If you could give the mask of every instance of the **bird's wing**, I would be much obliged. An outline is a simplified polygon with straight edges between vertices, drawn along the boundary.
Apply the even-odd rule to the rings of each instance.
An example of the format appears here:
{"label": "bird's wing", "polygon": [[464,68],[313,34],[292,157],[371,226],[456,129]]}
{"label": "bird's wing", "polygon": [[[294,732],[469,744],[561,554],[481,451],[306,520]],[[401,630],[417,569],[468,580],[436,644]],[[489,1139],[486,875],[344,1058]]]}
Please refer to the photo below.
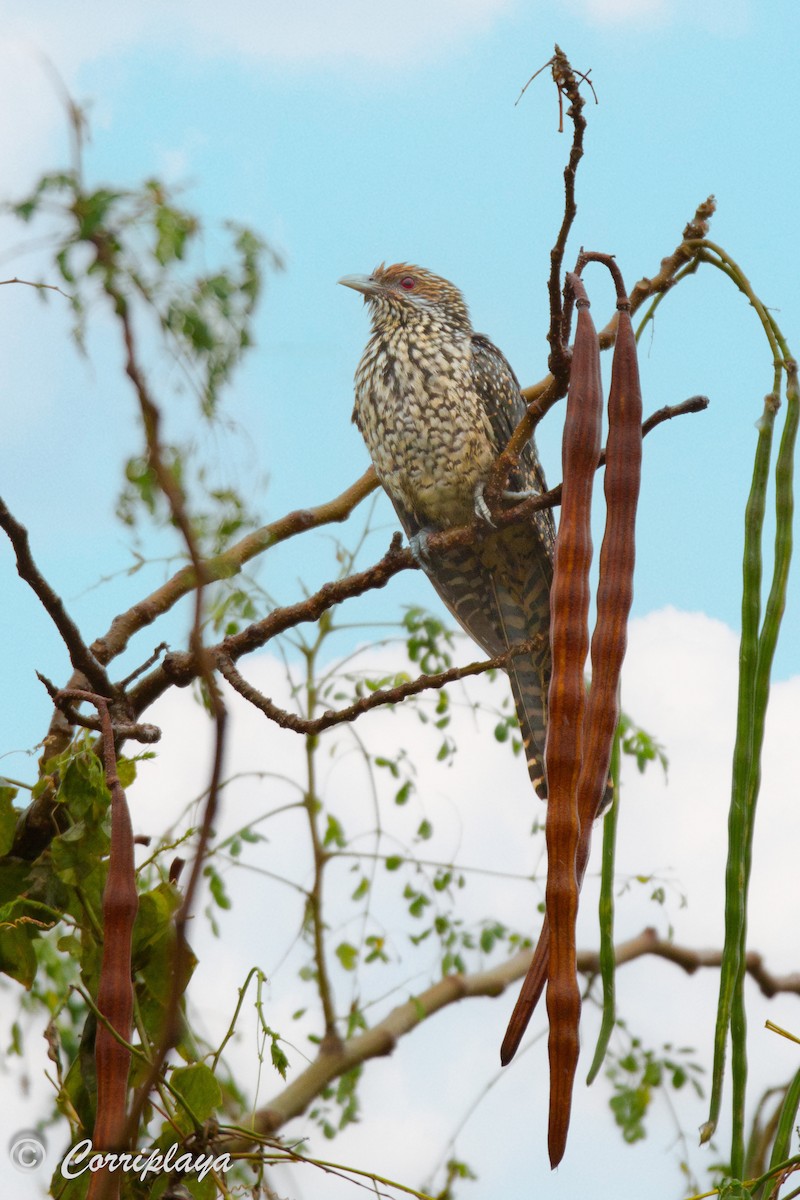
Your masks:
{"label": "bird's wing", "polygon": [[[472,380],[491,424],[498,454],[503,451],[527,409],[516,375],[503,354],[484,334],[472,334]],[[523,447],[518,468],[513,472],[509,482],[512,489],[543,492],[548,489],[532,437]],[[547,548],[551,559],[555,533],[552,511],[548,509],[535,514],[534,520],[542,546]]]}
{"label": "bird's wing", "polygon": [[[530,654],[516,656],[508,670],[530,776],[539,795],[546,795],[544,756],[550,664],[549,630],[554,534],[552,511],[546,509],[533,515],[531,522],[510,527],[494,538],[489,539],[478,549],[494,599],[494,606],[506,646],[516,644],[539,634],[544,642]],[[515,375],[504,356],[485,335],[474,334],[472,366],[473,380],[493,430],[498,453],[504,449],[527,408]],[[524,447],[518,464],[509,481],[513,490],[546,491],[545,479],[532,438]]]}

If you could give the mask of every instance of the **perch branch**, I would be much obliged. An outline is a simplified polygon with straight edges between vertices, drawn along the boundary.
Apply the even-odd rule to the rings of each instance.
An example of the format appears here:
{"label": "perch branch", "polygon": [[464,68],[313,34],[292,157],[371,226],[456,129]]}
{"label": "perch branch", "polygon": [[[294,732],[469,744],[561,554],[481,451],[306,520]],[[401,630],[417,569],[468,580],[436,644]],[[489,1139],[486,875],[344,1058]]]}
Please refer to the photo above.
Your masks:
{"label": "perch branch", "polygon": [[[398,572],[419,567],[410,550],[401,546],[401,536],[397,533],[384,557],[371,567],[340,580],[326,584],[302,602],[273,610],[269,615],[206,650],[212,659],[226,658],[234,662],[243,655],[261,648],[274,637],[299,624],[316,620],[328,609],[350,598],[384,586]],[[135,712],[140,713],[171,685],[188,686],[198,674],[190,652],[176,652],[165,656],[161,664],[130,691],[129,700]],[[559,485],[550,491],[526,500],[510,509],[492,513],[496,526],[501,527],[527,519],[533,512],[560,504],[561,489]],[[469,545],[476,537],[484,536],[484,529],[471,525],[430,534],[428,545],[433,557],[457,546]],[[680,414],[701,411],[709,405],[706,397],[694,397],[678,405],[665,407],[653,414],[643,425],[643,435],[659,424]]]}

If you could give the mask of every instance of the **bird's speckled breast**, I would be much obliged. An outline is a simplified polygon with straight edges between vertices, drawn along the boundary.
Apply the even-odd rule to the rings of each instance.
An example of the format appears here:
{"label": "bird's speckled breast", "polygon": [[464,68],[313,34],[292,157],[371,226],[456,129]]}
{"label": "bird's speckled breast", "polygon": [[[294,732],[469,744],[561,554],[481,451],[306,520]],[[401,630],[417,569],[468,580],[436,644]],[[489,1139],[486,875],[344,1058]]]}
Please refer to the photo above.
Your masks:
{"label": "bird's speckled breast", "polygon": [[393,500],[412,513],[422,526],[452,526],[467,523],[473,516],[475,486],[486,479],[497,453],[491,427],[473,384],[471,365],[472,352],[469,334],[428,327],[425,354],[420,353],[418,329],[410,336],[402,325],[386,336],[371,337],[356,373],[354,420],[362,432],[380,481]]}

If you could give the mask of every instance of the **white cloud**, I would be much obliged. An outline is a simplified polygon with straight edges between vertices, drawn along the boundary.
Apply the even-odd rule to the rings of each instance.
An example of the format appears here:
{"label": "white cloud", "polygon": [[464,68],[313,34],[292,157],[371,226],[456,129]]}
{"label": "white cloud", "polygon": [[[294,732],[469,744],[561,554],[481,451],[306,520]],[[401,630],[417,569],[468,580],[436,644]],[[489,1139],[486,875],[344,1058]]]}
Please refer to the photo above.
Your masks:
{"label": "white cloud", "polygon": [[[671,760],[667,784],[655,766],[642,777],[626,759],[618,864],[621,875],[652,872],[676,879],[689,898],[685,910],[668,888],[667,913],[650,900],[651,887],[634,886],[617,897],[619,937],[673,922],[677,941],[701,948],[721,945],[727,812],[735,713],[737,638],[725,625],[704,615],[666,609],[632,622],[624,683],[625,709],[664,744]],[[370,713],[357,724],[358,734],[373,751],[405,746],[417,765],[417,793],[400,809],[391,802],[396,783],[380,771],[382,852],[410,843],[422,815],[433,820],[435,837],[413,848],[427,858],[523,874],[542,868],[540,842],[529,837],[530,820],[544,811],[530,790],[523,763],[492,739],[493,720],[477,720],[466,705],[456,707],[450,732],[461,747],[451,769],[431,761],[440,736],[403,709]],[[497,1047],[513,997],[467,1003],[441,1014],[402,1041],[392,1056],[366,1066],[363,1121],[328,1148],[306,1117],[291,1124],[288,1134],[310,1133],[315,1153],[419,1183],[434,1164],[442,1143],[496,1072]],[[209,1035],[219,1037],[227,1025],[247,970],[256,963],[268,973],[267,1020],[305,1052],[313,1019],[292,1021],[293,1010],[313,1003],[313,987],[296,979],[302,955],[293,947],[303,898],[271,877],[280,874],[305,887],[311,878],[304,813],[290,810],[256,826],[267,840],[244,850],[245,869],[225,872],[234,908],[219,915],[221,939],[211,938],[199,914],[190,934],[201,960],[190,994]],[[556,1181],[545,1161],[546,1052],[542,1041],[501,1078],[460,1139],[457,1151],[480,1171],[482,1193],[524,1200],[535,1183],[544,1198],[585,1192],[588,1162],[597,1199],[635,1192],[635,1179],[674,1138],[668,1117],[655,1115],[642,1158],[624,1147],[612,1129],[604,1086],[577,1089],[571,1144]],[[796,861],[800,832],[791,753],[800,707],[800,677],[775,684],[767,731],[760,817],[753,873],[750,945],[763,951],[769,970],[794,969],[794,931],[800,922]],[[274,727],[237,699],[232,699],[228,773],[249,772],[225,789],[217,831],[228,833],[256,816],[297,800],[304,764],[302,739]],[[622,1016],[657,1049],[664,1040],[699,1047],[698,1057],[708,1065],[718,982],[715,971],[687,977],[668,964],[646,959],[619,972],[618,990]],[[148,714],[164,729],[159,759],[143,766],[130,796],[136,833],[156,833],[204,787],[208,768],[210,724],[186,692],[174,692]],[[359,977],[335,972],[338,1010],[346,1009],[357,984],[361,1000],[384,995],[369,1011],[372,1021],[435,975],[435,954],[423,947],[419,963],[407,939],[410,922],[399,895],[401,878],[378,867],[371,912],[402,961],[390,968],[366,968]],[[375,812],[369,782],[358,753],[329,757],[334,740],[345,748],[353,733],[348,729],[327,734],[321,750],[320,793],[367,855],[374,849]],[[534,928],[538,891],[498,875],[474,876],[456,899],[468,921],[488,911],[521,928]],[[753,1088],[775,1082],[792,1069],[780,1040],[762,1031],[765,1014],[797,1031],[796,1004],[785,999],[768,1005],[749,988]],[[326,900],[332,937],[359,940],[349,896],[369,858],[351,875],[347,861],[328,872]],[[274,1177],[279,1195],[346,1200],[350,1187],[310,1169]],[[255,1017],[245,1004],[242,1033],[228,1054],[246,1091],[253,1092],[257,1074]],[[242,664],[248,679],[281,704],[290,700],[283,665],[265,654]],[[596,881],[589,877],[582,905],[580,944],[596,944]],[[705,1118],[704,1102],[683,1093],[678,1112],[688,1130]],[[498,703],[504,684],[471,679],[465,695]],[[585,1006],[582,1074],[596,1035],[597,1013]],[[257,1098],[263,1104],[281,1085],[268,1065]],[[694,1169],[706,1170],[710,1155],[695,1151]],[[302,1069],[303,1055],[292,1051],[293,1071]],[[497,1156],[496,1146],[514,1147],[514,1154]],[[659,1176],[671,1176],[672,1167],[663,1161]],[[383,652],[382,666],[398,665]],[[531,1032],[544,1027],[540,1013]]]}
{"label": "white cloud", "polygon": [[[676,936],[683,940],[719,945],[722,937],[724,907],[723,886],[736,706],[738,637],[722,623],[700,613],[688,614],[668,608],[633,622],[623,682],[623,703],[636,719],[665,744],[670,760],[668,788],[652,773],[630,787],[621,821],[623,853],[627,870],[661,868],[674,871],[685,886],[690,906],[676,918]],[[800,923],[800,892],[787,884],[796,874],[794,848],[800,839],[800,821],[788,747],[800,713],[800,677],[773,684],[765,738],[765,753],[753,865],[750,943],[765,952],[773,970],[792,970],[795,962],[793,947],[787,944],[786,930]]]}
{"label": "white cloud", "polygon": [[696,25],[703,29],[722,36],[741,36],[748,28],[751,12],[751,0],[710,0],[700,7],[689,0],[565,0],[567,6],[584,16],[591,23],[598,25],[624,26],[633,28],[652,27],[658,28],[668,24]]}
{"label": "white cloud", "polygon": [[[650,900],[653,887],[635,885],[618,897],[618,931],[621,939],[651,924],[698,949],[722,944],[727,812],[736,705],[737,637],[726,625],[703,614],[664,609],[632,623],[624,684],[625,709],[664,744],[671,759],[667,783],[656,766],[643,776],[626,760],[618,862],[620,875],[650,874],[671,880],[664,909]],[[500,874],[542,874],[541,841],[529,838],[530,823],[544,809],[531,793],[522,763],[492,739],[493,720],[477,720],[466,704],[455,710],[451,732],[461,747],[451,769],[432,762],[439,737],[406,710],[373,712],[359,722],[358,732],[373,752],[404,746],[417,766],[417,794],[400,810],[390,800],[397,783],[379,771],[384,854],[409,843],[422,815],[434,823],[435,837],[414,847],[422,857],[496,870],[498,875],[474,876],[456,900],[467,922],[489,912],[520,928],[535,927],[538,890]],[[496,1048],[512,998],[464,1005],[409,1036],[391,1058],[368,1066],[364,1124],[336,1142],[336,1160],[370,1164],[409,1179],[397,1146],[415,1146],[413,1182],[436,1160],[436,1140],[456,1124],[474,1094],[494,1075]],[[305,1033],[289,1014],[312,999],[311,987],[297,983],[298,952],[281,962],[297,931],[299,897],[257,873],[241,871],[226,876],[235,907],[221,918],[222,943],[209,939],[198,920],[194,936],[202,960],[192,992],[211,1030],[224,1028],[245,972],[256,961],[270,974],[270,1021],[306,1048]],[[787,746],[800,711],[800,678],[775,684],[768,727],[759,829],[753,873],[750,944],[764,952],[769,970],[792,970],[794,949],[786,932],[800,923],[800,904],[794,862],[800,831]],[[657,1047],[668,1038],[704,1049],[711,1043],[718,977],[711,971],[689,980],[667,964],[645,960],[622,971],[618,985],[624,1016]],[[152,716],[164,724],[163,758],[143,775],[142,798],[134,794],[138,829],[161,818],[165,802],[201,790],[206,764],[188,749],[204,743],[207,718],[178,695],[168,698]],[[436,956],[423,951],[420,964],[408,944],[409,923],[396,877],[378,868],[371,911],[401,961],[381,976],[369,967],[360,979],[361,997],[399,987],[369,1012],[373,1020],[430,978]],[[357,752],[329,760],[327,752],[335,739],[346,745],[350,730],[327,734],[320,785],[326,801],[367,855],[375,848],[368,834],[375,822],[370,786]],[[296,778],[303,766],[300,739],[269,726],[258,714],[234,701],[230,766],[244,771],[269,770]],[[523,1112],[534,1098],[538,1115],[543,1093],[544,1050],[540,1046],[502,1079],[487,1128],[481,1115],[467,1128],[465,1156],[490,1168],[482,1146],[510,1134],[509,1097],[521,1091]],[[302,818],[289,813],[259,827],[270,840],[246,851],[252,866],[308,884],[310,870]],[[293,797],[291,786],[252,778],[230,787],[219,826],[226,830]],[[348,897],[369,859],[352,876],[347,862],[330,872],[326,893],[334,936],[357,940]],[[281,665],[266,656],[247,662],[247,677],[281,703],[288,695]],[[765,1039],[757,1016],[751,1021],[758,1050],[755,1087],[785,1069],[782,1048]],[[606,1103],[600,1089],[577,1095],[574,1140],[582,1145]],[[581,912],[580,944],[596,944],[596,849]],[[312,1178],[284,1189],[293,1196],[346,1197],[345,1186]],[[253,1037],[246,1035],[231,1054],[245,1088],[254,1086]],[[466,697],[498,703],[505,684],[471,679],[465,688]],[[470,1083],[447,1065],[469,1045]],[[337,975],[338,1007],[346,1007],[354,979]],[[692,1101],[683,1117],[689,1124],[703,1120],[702,1103]],[[584,1040],[591,1047],[596,1016],[586,1008]],[[260,1090],[260,1103],[279,1088],[269,1073]],[[289,1131],[314,1132],[310,1121],[301,1118]],[[580,1187],[580,1164],[574,1157],[567,1167]],[[674,999],[667,1014],[662,1003],[665,986]],[[527,1153],[536,1158],[544,1143],[543,1135]],[[379,667],[398,665],[384,653]],[[154,794],[149,774],[163,781]],[[620,1144],[614,1156],[628,1162]]]}
{"label": "white cloud", "polygon": [[669,19],[674,7],[673,0],[568,0],[569,6],[584,12],[588,20],[600,24],[612,24],[624,22],[637,24],[660,24]]}
{"label": "white cloud", "polygon": [[515,6],[515,0],[404,0],[403,4],[377,3],[373,0],[295,0],[234,0],[223,6],[207,0],[175,0],[167,6],[157,0],[147,0],[112,12],[101,0],[89,0],[70,12],[53,0],[39,3],[34,10],[25,3],[7,3],[4,16],[7,33],[33,40],[71,67],[141,43],[183,46],[203,55],[216,57],[234,54],[250,60],[329,64],[337,60],[366,61],[391,67],[449,53],[458,42],[485,32],[496,20]]}

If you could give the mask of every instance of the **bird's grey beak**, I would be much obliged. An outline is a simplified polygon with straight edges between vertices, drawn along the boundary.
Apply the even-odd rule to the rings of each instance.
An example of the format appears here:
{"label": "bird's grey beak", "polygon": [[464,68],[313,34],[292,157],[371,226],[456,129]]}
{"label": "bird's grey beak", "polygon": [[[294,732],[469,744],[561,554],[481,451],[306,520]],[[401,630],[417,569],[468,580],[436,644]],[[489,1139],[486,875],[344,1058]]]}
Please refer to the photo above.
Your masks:
{"label": "bird's grey beak", "polygon": [[338,283],[360,292],[368,299],[380,293],[380,287],[371,276],[356,274],[342,277]]}

